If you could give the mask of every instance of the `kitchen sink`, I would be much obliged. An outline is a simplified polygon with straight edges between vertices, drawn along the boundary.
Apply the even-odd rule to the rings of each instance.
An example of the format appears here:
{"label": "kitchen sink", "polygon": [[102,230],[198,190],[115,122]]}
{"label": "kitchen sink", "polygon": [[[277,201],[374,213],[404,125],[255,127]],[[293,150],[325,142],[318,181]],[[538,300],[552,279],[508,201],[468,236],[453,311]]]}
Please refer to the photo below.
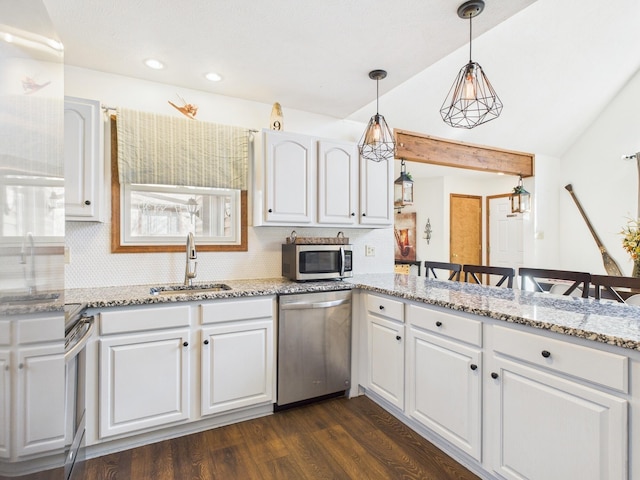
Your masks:
{"label": "kitchen sink", "polygon": [[233,289],[225,283],[215,283],[213,284],[200,284],[188,286],[186,285],[177,285],[153,287],[150,288],[150,294],[155,295],[170,295],[189,294],[204,293],[226,291]]}

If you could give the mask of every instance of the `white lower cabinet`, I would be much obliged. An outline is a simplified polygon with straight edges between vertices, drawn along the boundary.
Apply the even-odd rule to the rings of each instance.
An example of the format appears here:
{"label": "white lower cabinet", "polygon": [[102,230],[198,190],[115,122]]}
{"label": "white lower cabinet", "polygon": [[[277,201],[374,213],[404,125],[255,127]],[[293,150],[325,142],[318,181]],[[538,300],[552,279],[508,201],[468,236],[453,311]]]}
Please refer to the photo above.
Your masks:
{"label": "white lower cabinet", "polygon": [[528,479],[561,480],[571,479],[590,480],[627,479],[627,402],[623,399],[526,366],[496,358],[492,370],[492,391],[488,417],[492,422],[493,469],[503,477],[516,480]]}
{"label": "white lower cabinet", "polygon": [[368,337],[368,372],[367,387],[388,402],[402,410],[404,409],[404,383],[405,359],[403,311],[401,302],[383,297],[368,294],[367,299],[368,312],[366,316]]}
{"label": "white lower cabinet", "polygon": [[[491,333],[493,341],[493,356],[490,369],[485,375],[488,391],[487,399],[486,422],[491,431],[492,469],[507,479],[582,480],[621,480],[627,478],[628,403],[624,396],[627,386],[627,357],[500,326],[492,326]],[[596,381],[609,384],[604,388],[592,382]],[[611,390],[619,390],[619,395]]]}
{"label": "white lower cabinet", "polygon": [[203,328],[202,333],[201,412],[203,416],[270,401],[273,397],[273,321],[269,319],[260,321],[238,322]]}
{"label": "white lower cabinet", "polygon": [[[166,435],[161,429],[184,431],[192,427],[187,424],[210,418],[215,415],[258,406],[262,415],[274,400],[274,326],[275,304],[273,295],[247,299],[226,299],[142,306],[118,307],[103,310],[98,316],[99,336],[88,345],[87,444],[94,445],[113,440],[118,441],[134,435]],[[253,413],[243,411],[242,418],[249,418]],[[215,424],[215,420],[209,420],[208,428]]]}
{"label": "white lower cabinet", "polygon": [[59,345],[27,347],[18,350],[18,366],[16,404],[22,407],[17,409],[16,423],[17,427],[17,447],[16,452],[19,457],[63,448],[65,443],[65,430],[64,415],[51,415],[51,412],[64,412],[65,390],[65,368],[64,355]]}
{"label": "white lower cabinet", "polygon": [[481,413],[482,409],[480,363],[481,355],[479,350],[429,334],[411,324],[407,337],[407,414],[477,460],[481,458]]}
{"label": "white lower cabinet", "polygon": [[[629,473],[629,448],[637,450],[629,439],[630,431],[629,421],[637,407],[629,380],[639,375],[631,375],[628,355],[579,340],[538,331],[465,313],[452,313],[444,308],[410,302],[398,304],[393,298],[365,293],[364,298],[365,312],[359,317],[366,325],[368,351],[361,359],[367,362],[367,377],[362,385],[375,398],[379,397],[402,410],[390,409],[463,464],[471,466],[485,478],[516,480],[620,480],[639,477]],[[401,359],[406,347],[406,363]],[[406,342],[402,338],[406,328]]]}
{"label": "white lower cabinet", "polygon": [[183,421],[189,419],[189,329],[149,332],[112,336],[100,340],[100,361],[101,365],[100,386],[100,434],[102,438]]}

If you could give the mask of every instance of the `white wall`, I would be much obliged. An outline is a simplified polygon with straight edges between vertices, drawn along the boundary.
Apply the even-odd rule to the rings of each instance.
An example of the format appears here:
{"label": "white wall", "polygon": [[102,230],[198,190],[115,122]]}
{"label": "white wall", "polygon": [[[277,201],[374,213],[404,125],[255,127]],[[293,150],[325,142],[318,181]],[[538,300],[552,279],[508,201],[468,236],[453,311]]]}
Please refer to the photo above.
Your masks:
{"label": "white wall", "polygon": [[620,156],[640,151],[640,70],[601,113],[596,120],[581,136],[562,158],[558,175],[561,180],[559,189],[563,189],[559,200],[560,264],[562,268],[588,271],[592,273],[605,274],[601,254],[570,196],[562,187],[570,182],[596,232],[601,239],[610,255],[615,259],[625,275],[630,275],[633,266],[627,254],[622,248],[620,232],[629,218],[637,218],[638,186],[638,170],[635,161],[623,161]]}
{"label": "white wall", "polygon": [[[124,107],[170,115],[178,113],[167,102],[179,102],[177,94],[199,107],[197,117],[201,120],[240,126],[258,130],[268,126],[272,105],[240,100],[200,91],[191,90],[68,66],[65,70],[65,95],[98,100],[108,107]],[[138,284],[179,283],[184,279],[185,253],[110,254],[110,223],[66,222],[66,245],[69,250],[70,263],[65,268],[66,288],[93,287]],[[199,252],[197,281],[213,281],[229,279],[281,277],[280,246],[293,229],[280,227],[249,227],[248,236],[249,252]],[[393,272],[393,239],[392,228],[382,229],[342,229],[354,245],[354,266],[357,273]],[[283,104],[284,130],[330,138],[358,141],[365,125],[354,122],[289,110]],[[296,228],[298,235],[335,236],[339,229],[312,229]],[[364,257],[364,245],[375,246],[376,256]],[[105,191],[109,193],[109,174],[105,173]],[[107,214],[105,218],[110,219],[110,202],[107,197]],[[110,158],[107,154],[105,165],[107,171]]]}

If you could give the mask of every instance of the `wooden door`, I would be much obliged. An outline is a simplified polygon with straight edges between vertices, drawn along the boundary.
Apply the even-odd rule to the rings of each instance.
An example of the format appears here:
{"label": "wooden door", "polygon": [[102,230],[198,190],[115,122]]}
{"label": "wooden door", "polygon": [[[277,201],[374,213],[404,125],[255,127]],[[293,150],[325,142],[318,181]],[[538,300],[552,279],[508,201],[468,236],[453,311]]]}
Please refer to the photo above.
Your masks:
{"label": "wooden door", "polygon": [[482,265],[482,197],[478,196],[455,194],[450,194],[450,261],[453,263]]}

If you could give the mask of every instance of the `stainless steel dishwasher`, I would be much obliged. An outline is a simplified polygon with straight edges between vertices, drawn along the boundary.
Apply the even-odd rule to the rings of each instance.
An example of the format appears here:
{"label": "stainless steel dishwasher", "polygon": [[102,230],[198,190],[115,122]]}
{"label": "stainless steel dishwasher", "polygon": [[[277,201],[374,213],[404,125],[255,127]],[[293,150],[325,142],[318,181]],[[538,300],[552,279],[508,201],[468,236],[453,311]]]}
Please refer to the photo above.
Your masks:
{"label": "stainless steel dishwasher", "polygon": [[284,295],[279,297],[278,356],[278,380],[277,407],[346,391],[350,385],[351,343],[351,290]]}

